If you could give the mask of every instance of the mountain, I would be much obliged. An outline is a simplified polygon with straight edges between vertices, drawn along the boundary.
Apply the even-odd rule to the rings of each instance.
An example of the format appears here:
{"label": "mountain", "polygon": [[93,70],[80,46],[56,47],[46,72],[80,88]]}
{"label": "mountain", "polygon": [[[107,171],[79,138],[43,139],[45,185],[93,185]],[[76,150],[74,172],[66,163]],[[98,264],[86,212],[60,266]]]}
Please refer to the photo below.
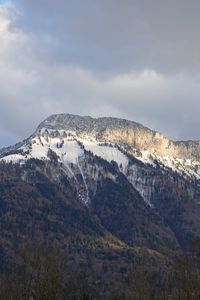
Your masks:
{"label": "mountain", "polygon": [[0,226],[1,230],[0,247],[0,265],[2,270],[9,264],[19,259],[22,249],[33,249],[42,243],[46,245],[54,245],[67,257],[72,266],[84,262],[89,270],[94,266],[96,274],[91,280],[97,282],[101,278],[99,285],[102,292],[111,284],[110,280],[114,276],[116,285],[120,287],[130,267],[135,262],[141,261],[148,271],[156,267],[160,270],[166,270],[170,265],[168,261],[174,254],[187,249],[188,242],[199,239],[200,229],[200,141],[173,142],[161,134],[132,121],[114,118],[98,118],[84,117],[67,114],[52,115],[42,122],[29,138],[13,146],[0,150]]}
{"label": "mountain", "polygon": [[[155,250],[184,248],[188,241],[200,237],[200,142],[174,142],[168,139],[161,134],[132,121],[114,118],[98,118],[84,117],[66,114],[52,115],[42,122],[30,138],[12,147],[1,150],[0,155],[1,186],[0,195],[2,213],[0,220],[6,226],[14,221],[6,215],[11,211],[15,211],[15,220],[20,216],[22,224],[27,228],[25,212],[33,213],[31,221],[35,227],[40,226],[34,213],[40,214],[40,203],[47,202],[43,209],[45,213],[48,209],[49,216],[42,224],[41,232],[46,228],[48,221],[50,226],[59,218],[65,220],[70,218],[63,215],[64,211],[58,206],[67,205],[76,209],[79,216],[75,221],[71,215],[72,211],[67,211],[71,218],[70,229],[74,221],[81,231],[108,232],[115,238],[129,246],[144,246]],[[18,212],[16,207],[21,200],[22,209]],[[85,223],[87,219],[89,228],[85,229],[81,222]],[[58,227],[62,232],[62,227],[59,223]],[[38,208],[36,204],[35,198],[38,202]]]}
{"label": "mountain", "polygon": [[[200,141],[185,141],[174,142],[168,139],[158,132],[153,131],[137,123],[126,120],[114,118],[100,118],[96,119],[89,117],[83,117],[66,114],[62,114],[58,115],[54,115],[48,118],[39,125],[35,133],[26,142],[17,144],[15,147],[5,149],[0,152],[2,156],[9,153],[9,151],[22,149],[21,146],[27,146],[29,145],[41,137],[50,136],[59,136],[66,139],[68,136],[81,142],[87,150],[91,149],[93,153],[98,155],[107,160],[111,159],[110,153],[110,149],[107,148],[108,153],[103,153],[106,148],[100,148],[100,152],[96,144],[102,145],[104,143],[108,143],[116,147],[130,155],[145,163],[153,163],[155,161],[180,173],[185,173],[191,177],[193,176],[199,179],[200,177]],[[37,153],[33,153],[31,157],[37,157]],[[38,153],[39,156],[43,154],[42,153]],[[105,157],[104,155],[108,155],[110,157]],[[36,149],[40,152],[40,148]],[[48,147],[48,141],[46,141]]]}

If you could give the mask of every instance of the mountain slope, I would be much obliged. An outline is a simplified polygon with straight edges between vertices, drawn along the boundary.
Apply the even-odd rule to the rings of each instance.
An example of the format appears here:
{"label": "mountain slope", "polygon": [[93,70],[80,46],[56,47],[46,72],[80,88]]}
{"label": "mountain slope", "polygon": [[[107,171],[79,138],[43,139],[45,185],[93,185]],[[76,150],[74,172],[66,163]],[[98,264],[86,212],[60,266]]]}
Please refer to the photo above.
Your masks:
{"label": "mountain slope", "polygon": [[[80,228],[78,236],[82,236],[82,228],[87,238],[92,237],[93,229],[99,238],[104,234],[109,233],[119,241],[129,246],[143,246],[162,251],[167,248],[173,250],[186,245],[187,241],[199,237],[200,233],[200,180],[200,142],[174,142],[169,140],[162,135],[134,122],[113,118],[102,118],[96,119],[65,114],[51,116],[41,123],[31,137],[15,146],[4,149],[0,152],[0,168],[2,173],[19,175],[20,182],[13,187],[11,196],[5,193],[5,187],[0,194],[0,199],[2,210],[2,223],[7,212],[14,210],[20,198],[24,199],[24,212],[29,210],[29,202],[26,202],[27,194],[23,194],[23,189],[33,189],[33,193],[40,202],[45,203],[43,212],[49,211],[58,222],[56,229],[60,233],[65,219],[73,219],[66,227],[65,237],[69,235],[69,226]],[[76,206],[78,219],[74,220],[73,209],[68,209],[68,215],[62,216],[62,201],[68,201],[71,208]],[[22,188],[11,208],[7,204],[18,189],[17,185]],[[35,213],[32,213],[29,220],[25,219],[24,224],[38,224]],[[41,233],[48,222],[48,218],[44,217]],[[50,235],[53,229],[51,225],[47,230]],[[55,217],[55,205],[59,206]],[[39,210],[40,205],[32,210]],[[88,227],[83,225],[88,220]],[[50,200],[53,206],[47,205]],[[34,201],[31,197],[30,204]],[[13,221],[8,218],[8,223]]]}

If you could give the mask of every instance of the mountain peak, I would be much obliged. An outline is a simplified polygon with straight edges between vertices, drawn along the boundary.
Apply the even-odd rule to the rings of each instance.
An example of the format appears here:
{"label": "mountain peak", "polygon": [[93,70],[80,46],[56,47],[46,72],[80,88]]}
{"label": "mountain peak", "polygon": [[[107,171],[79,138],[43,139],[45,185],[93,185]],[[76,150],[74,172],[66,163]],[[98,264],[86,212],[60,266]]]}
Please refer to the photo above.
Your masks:
{"label": "mountain peak", "polygon": [[109,162],[113,160],[123,167],[124,171],[127,167],[130,156],[147,164],[155,165],[155,162],[176,172],[183,173],[200,178],[200,142],[173,142],[160,133],[149,129],[138,123],[124,119],[108,117],[93,118],[89,116],[83,116],[68,114],[57,114],[49,117],[42,122],[38,127],[36,131],[30,138],[19,144],[6,149],[0,153],[2,160],[5,156],[8,161],[22,161],[25,159],[35,158],[48,160],[49,149],[57,154],[61,162],[76,162],[79,156],[83,154],[80,145],[87,150]]}
{"label": "mountain peak", "polygon": [[40,124],[38,128],[39,130],[43,128],[51,129],[64,130],[64,129],[69,130],[88,131],[92,131],[95,129],[96,131],[100,131],[103,129],[114,128],[123,128],[127,127],[138,128],[143,128],[150,131],[150,129],[146,128],[142,125],[138,123],[124,119],[111,117],[104,117],[94,118],[90,116],[82,116],[70,114],[64,113],[66,114],[56,114],[52,115],[46,119]]}
{"label": "mountain peak", "polygon": [[148,150],[151,152],[160,156],[171,156],[183,159],[194,159],[200,160],[200,141],[177,141],[175,142],[169,139],[159,132],[150,129],[137,122],[119,118],[111,117],[104,117],[94,118],[90,116],[82,116],[64,113],[62,114],[56,114],[52,115],[43,121],[38,127],[37,132],[43,129],[62,130],[75,132],[79,137],[88,136],[100,142],[104,142],[120,144],[128,144],[128,146],[133,147],[139,150]]}

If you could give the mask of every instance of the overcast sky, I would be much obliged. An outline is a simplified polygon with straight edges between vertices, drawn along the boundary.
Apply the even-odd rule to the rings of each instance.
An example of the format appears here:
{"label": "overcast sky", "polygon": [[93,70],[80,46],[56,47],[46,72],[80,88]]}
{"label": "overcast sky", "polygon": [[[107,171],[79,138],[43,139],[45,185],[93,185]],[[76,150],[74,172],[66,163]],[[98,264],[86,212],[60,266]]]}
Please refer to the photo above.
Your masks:
{"label": "overcast sky", "polygon": [[10,1],[0,0],[0,147],[12,144],[29,136],[43,119],[52,114],[65,112],[83,115],[100,116],[114,116],[126,118],[136,121],[161,132],[170,138],[177,140],[200,139],[200,17],[200,0],[61,0],[16,0]]}

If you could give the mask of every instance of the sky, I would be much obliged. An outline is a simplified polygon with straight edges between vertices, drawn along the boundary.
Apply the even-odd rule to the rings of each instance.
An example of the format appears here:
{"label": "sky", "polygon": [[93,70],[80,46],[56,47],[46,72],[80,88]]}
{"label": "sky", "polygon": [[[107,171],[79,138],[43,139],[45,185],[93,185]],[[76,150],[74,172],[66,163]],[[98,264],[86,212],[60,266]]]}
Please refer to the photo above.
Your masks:
{"label": "sky", "polygon": [[168,137],[175,140],[187,140],[191,139],[200,140],[200,40],[199,30],[200,26],[200,0],[89,0],[8,0],[0,0],[0,147],[11,145],[31,135],[41,121],[53,113],[68,113],[84,115],[90,115],[94,117],[107,116],[126,118],[141,123],[150,128],[161,132]]}

